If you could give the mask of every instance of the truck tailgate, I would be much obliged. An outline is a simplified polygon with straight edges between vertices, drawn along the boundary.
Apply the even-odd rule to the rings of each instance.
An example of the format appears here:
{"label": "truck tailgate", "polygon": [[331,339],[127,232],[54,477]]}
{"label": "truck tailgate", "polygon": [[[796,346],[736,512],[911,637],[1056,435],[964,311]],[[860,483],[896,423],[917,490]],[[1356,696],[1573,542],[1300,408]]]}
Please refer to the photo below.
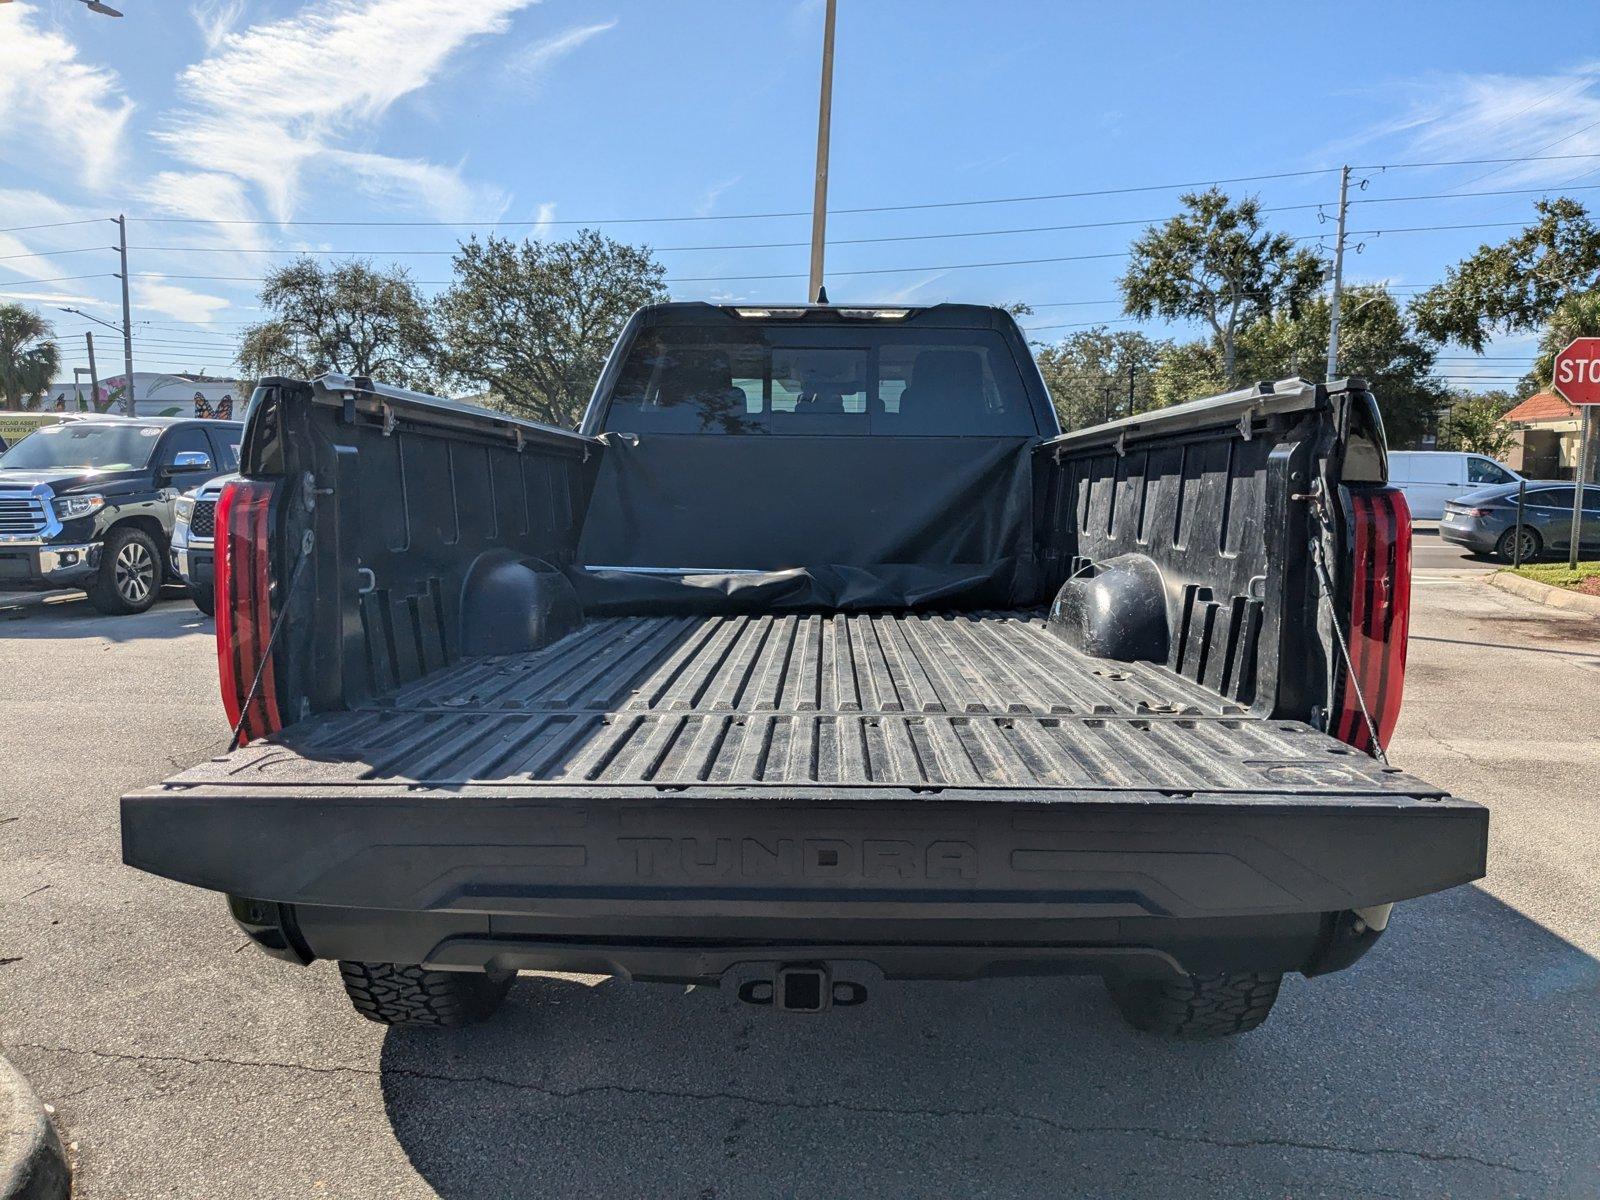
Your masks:
{"label": "truck tailgate", "polygon": [[126,862],[192,884],[261,899],[314,905],[575,917],[658,912],[676,917],[781,916],[1205,916],[1346,910],[1420,895],[1482,876],[1488,812],[1358,753],[1303,724],[1259,718],[1161,667],[1094,660],[1069,649],[1035,613],[954,615],[706,616],[602,619],[539,652],[462,662],[354,712],[321,715],[122,800]]}

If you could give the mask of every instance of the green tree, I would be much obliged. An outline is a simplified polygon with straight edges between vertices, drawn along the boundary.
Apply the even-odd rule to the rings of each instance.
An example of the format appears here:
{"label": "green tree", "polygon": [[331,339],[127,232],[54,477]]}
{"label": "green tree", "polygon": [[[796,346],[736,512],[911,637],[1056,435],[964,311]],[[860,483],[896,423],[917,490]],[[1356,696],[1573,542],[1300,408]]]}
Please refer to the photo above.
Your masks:
{"label": "green tree", "polygon": [[551,243],[475,237],[462,244],[455,260],[456,281],[437,303],[446,369],[465,383],[487,389],[492,400],[509,410],[556,426],[576,426],[611,346],[627,318],[640,306],[665,300],[665,270],[646,247],[627,245],[586,229],[569,240]]}
{"label": "green tree", "polygon": [[1130,265],[1120,281],[1126,313],[1139,319],[1198,320],[1207,324],[1219,351],[1222,383],[1229,388],[1240,377],[1237,368],[1238,336],[1255,320],[1279,309],[1293,314],[1324,285],[1327,268],[1312,250],[1296,247],[1293,237],[1263,228],[1259,203],[1254,197],[1235,202],[1214,187],[1203,193],[1188,193],[1180,199],[1186,211],[1147,231],[1132,244]]}
{"label": "green tree", "polygon": [[[1156,368],[1173,344],[1135,331],[1109,331],[1104,325],[1075,333],[1052,345],[1039,346],[1035,356],[1064,431],[1096,424],[1113,417],[1158,407],[1153,385]],[[1132,385],[1132,408],[1129,403],[1130,381]]]}
{"label": "green tree", "polygon": [[[1341,299],[1340,374],[1364,378],[1379,400],[1391,445],[1412,445],[1434,425],[1437,411],[1449,401],[1449,391],[1432,376],[1436,360],[1435,346],[1412,329],[1397,301],[1379,286],[1348,288]],[[1297,312],[1270,312],[1239,332],[1236,372],[1238,383],[1294,377],[1317,379],[1324,375],[1331,312],[1326,297],[1317,297],[1303,304]],[[1222,350],[1214,340],[1180,344],[1165,354],[1151,384],[1157,402],[1163,406],[1226,391]]]}
{"label": "green tree", "polygon": [[326,268],[308,257],[271,272],[260,293],[260,305],[272,316],[244,330],[237,361],[248,376],[285,375],[308,377],[333,372],[414,388],[425,388],[432,384],[438,344],[428,307],[404,268],[377,269],[365,261],[345,262]]}
{"label": "green tree", "polygon": [[1600,232],[1581,204],[1568,198],[1535,201],[1538,220],[1500,245],[1485,245],[1446,272],[1445,279],[1413,300],[1413,315],[1420,332],[1437,341],[1455,341],[1480,353],[1493,334],[1526,332],[1542,327],[1574,292],[1590,292],[1600,277]]}
{"label": "green tree", "polygon": [[1515,444],[1515,434],[1504,421],[1505,415],[1517,402],[1510,394],[1500,391],[1479,395],[1460,393],[1451,405],[1439,429],[1438,448],[1481,454],[1496,458],[1504,456]]}
{"label": "green tree", "polygon": [[47,389],[59,367],[59,348],[53,340],[53,329],[37,312],[20,304],[4,303],[0,305],[0,398],[5,408],[13,410],[32,408]]}
{"label": "green tree", "polygon": [[1152,389],[1157,407],[1165,407],[1222,393],[1228,390],[1223,378],[1222,356],[1213,341],[1196,340],[1176,344],[1162,357],[1152,381]]}
{"label": "green tree", "polygon": [[[1358,286],[1347,289],[1342,296],[1338,370],[1342,376],[1362,376],[1378,399],[1390,444],[1398,447],[1413,444],[1434,425],[1435,415],[1449,400],[1449,392],[1434,376],[1436,346],[1413,329],[1399,303],[1381,286]],[[1317,380],[1325,374],[1331,311],[1326,297],[1318,297],[1303,305],[1298,313],[1275,312],[1248,328],[1240,338],[1241,377],[1253,380],[1272,380],[1293,376]]]}
{"label": "green tree", "polygon": [[1525,391],[1549,390],[1552,382],[1555,355],[1577,337],[1600,336],[1600,292],[1589,291],[1571,294],[1558,303],[1551,314],[1540,338],[1539,352],[1529,373],[1521,382]]}

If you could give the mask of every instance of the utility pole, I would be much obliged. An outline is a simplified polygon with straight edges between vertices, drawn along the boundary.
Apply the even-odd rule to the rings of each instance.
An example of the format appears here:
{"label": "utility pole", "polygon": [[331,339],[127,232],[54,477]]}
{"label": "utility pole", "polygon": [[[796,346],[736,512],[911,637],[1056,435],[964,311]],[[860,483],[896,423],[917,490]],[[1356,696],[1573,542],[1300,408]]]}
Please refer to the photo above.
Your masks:
{"label": "utility pole", "polygon": [[819,115],[808,296],[811,303],[822,304],[827,302],[823,276],[831,120],[831,110],[836,0],[826,0],[826,7],[819,107]]}
{"label": "utility pole", "polygon": [[127,415],[131,417],[136,415],[134,388],[134,377],[127,251],[126,220],[125,214],[113,219],[119,226],[119,248],[121,270],[120,274],[123,324],[125,383],[125,399]]}
{"label": "utility pole", "polygon": [[1130,361],[1128,369],[1127,415],[1131,417],[1135,410],[1135,364]]}
{"label": "utility pole", "polygon": [[92,331],[85,331],[85,335],[91,381],[91,411],[98,411],[98,402],[99,384]]}
{"label": "utility pole", "polygon": [[1342,290],[1342,271],[1344,251],[1350,167],[1346,164],[1341,171],[1332,296],[1330,304],[1330,329],[1327,361],[1326,378],[1330,381],[1337,376],[1340,309]]}

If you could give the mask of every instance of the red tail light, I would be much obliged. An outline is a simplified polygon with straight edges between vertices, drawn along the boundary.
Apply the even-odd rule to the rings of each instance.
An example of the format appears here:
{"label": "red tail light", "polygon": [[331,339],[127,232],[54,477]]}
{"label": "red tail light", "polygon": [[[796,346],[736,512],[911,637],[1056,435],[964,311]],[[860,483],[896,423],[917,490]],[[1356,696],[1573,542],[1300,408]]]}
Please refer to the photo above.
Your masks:
{"label": "red tail light", "polygon": [[1355,680],[1345,674],[1333,732],[1338,739],[1369,753],[1374,752],[1371,735],[1359,701],[1364,699],[1381,747],[1387,747],[1400,711],[1406,659],[1410,600],[1412,533],[1409,509],[1402,493],[1394,488],[1350,492],[1352,523],[1352,583],[1348,642]]}
{"label": "red tail light", "polygon": [[272,625],[268,531],[273,488],[272,484],[245,480],[227,483],[221,494],[216,511],[215,618],[222,699],[231,725],[239,729],[239,745],[281,729],[273,665],[266,652]]}

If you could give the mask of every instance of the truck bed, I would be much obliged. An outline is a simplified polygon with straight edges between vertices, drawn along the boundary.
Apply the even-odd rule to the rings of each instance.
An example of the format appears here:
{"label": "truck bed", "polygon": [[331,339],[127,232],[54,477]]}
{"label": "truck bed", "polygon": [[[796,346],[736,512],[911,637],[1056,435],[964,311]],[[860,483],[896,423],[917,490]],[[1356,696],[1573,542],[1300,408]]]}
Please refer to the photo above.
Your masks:
{"label": "truck bed", "polygon": [[1261,719],[1163,667],[1092,659],[1067,646],[1036,612],[939,615],[897,614],[622,617],[596,620],[541,651],[463,661],[350,712],[310,717],[275,739],[200,765],[172,779],[172,785],[297,787],[396,785],[451,789],[517,786],[545,793],[595,788],[624,792],[717,788],[850,789],[1027,793],[1041,801],[1060,790],[1327,796],[1443,794],[1300,723]]}

